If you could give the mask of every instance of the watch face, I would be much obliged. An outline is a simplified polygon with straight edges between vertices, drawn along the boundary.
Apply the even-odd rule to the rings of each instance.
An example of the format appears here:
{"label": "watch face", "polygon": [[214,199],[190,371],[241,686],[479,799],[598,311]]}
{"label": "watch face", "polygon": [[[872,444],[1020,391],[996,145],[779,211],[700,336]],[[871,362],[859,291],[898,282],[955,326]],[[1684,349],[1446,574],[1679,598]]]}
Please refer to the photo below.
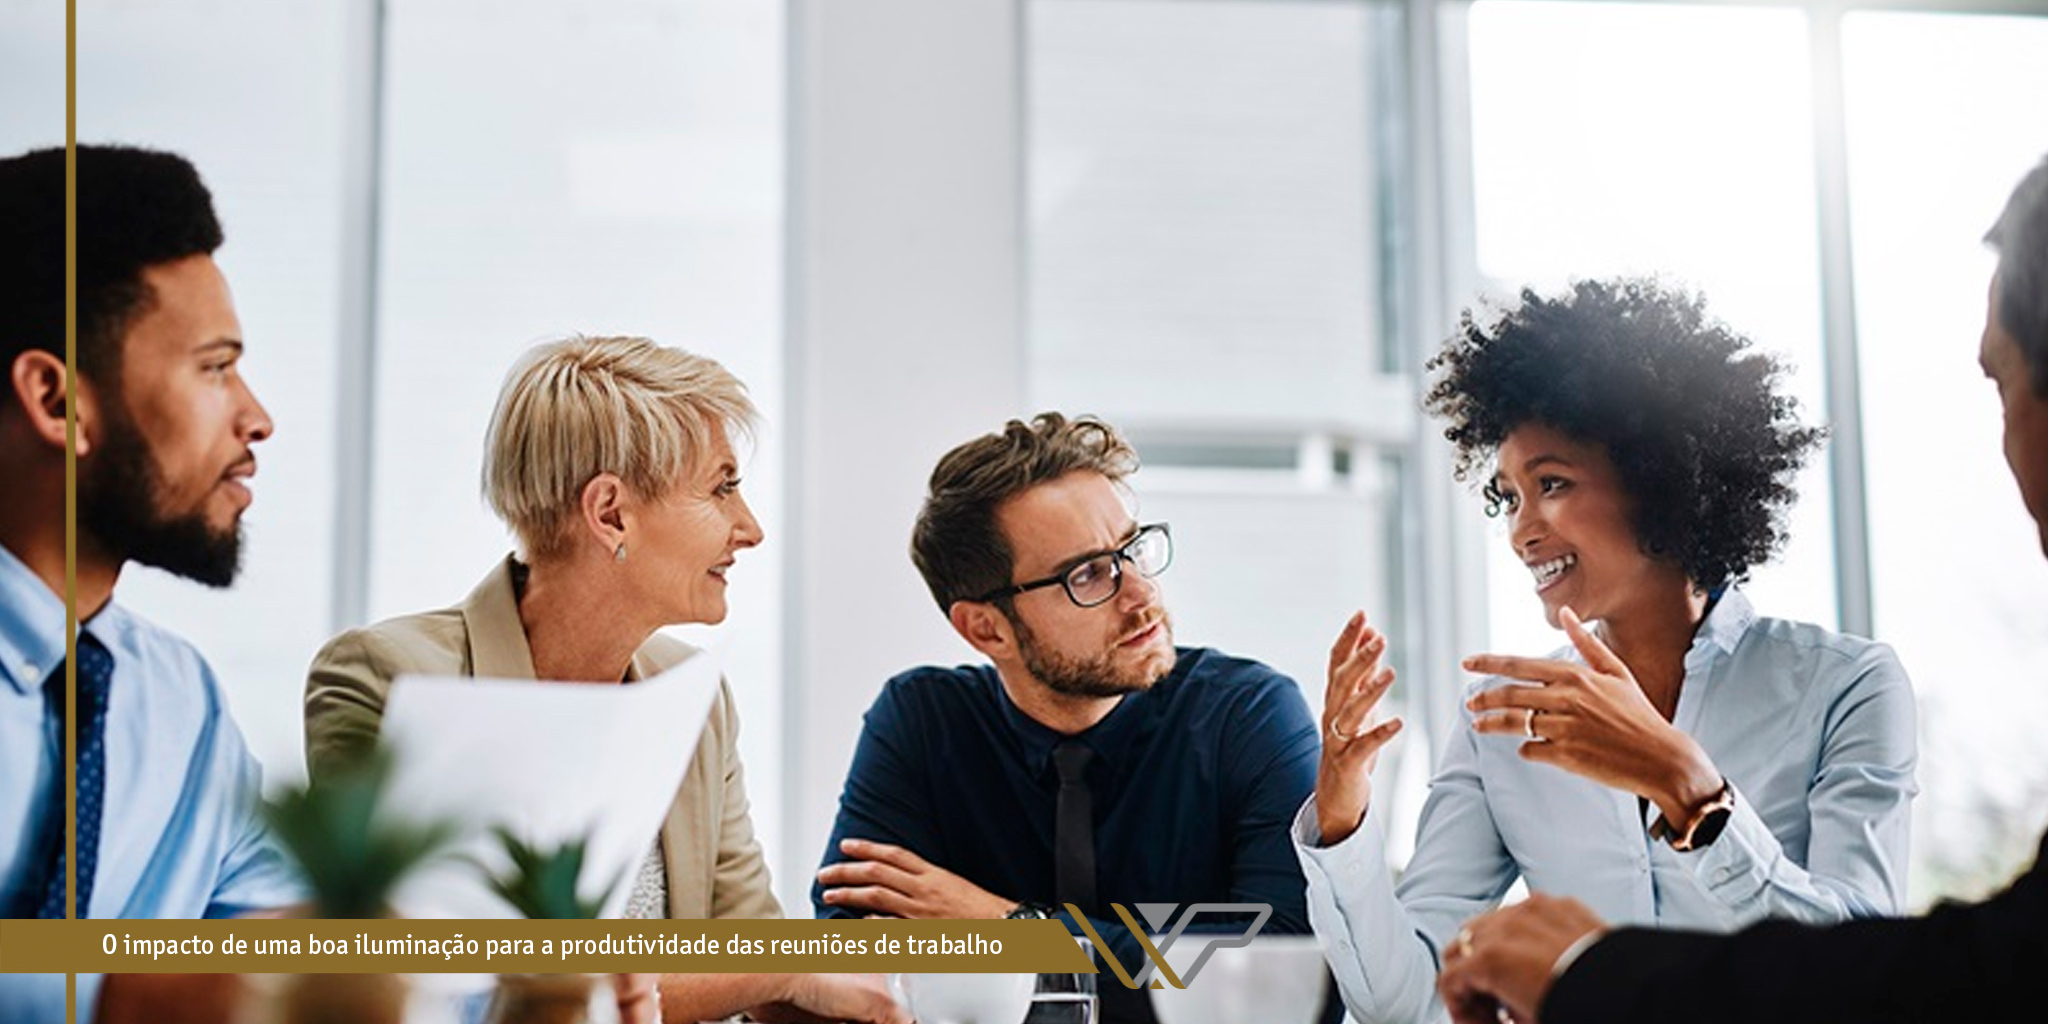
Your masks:
{"label": "watch face", "polygon": [[1713,843],[1725,828],[1732,816],[1736,797],[1731,785],[1724,780],[1722,791],[1704,807],[1690,829],[1682,833],[1660,815],[1651,830],[1652,837],[1666,840],[1673,850],[1684,853],[1700,849]]}
{"label": "watch face", "polygon": [[1732,816],[1732,807],[1723,806],[1711,809],[1702,818],[1694,831],[1689,845],[1693,848],[1704,847],[1714,842],[1725,828]]}

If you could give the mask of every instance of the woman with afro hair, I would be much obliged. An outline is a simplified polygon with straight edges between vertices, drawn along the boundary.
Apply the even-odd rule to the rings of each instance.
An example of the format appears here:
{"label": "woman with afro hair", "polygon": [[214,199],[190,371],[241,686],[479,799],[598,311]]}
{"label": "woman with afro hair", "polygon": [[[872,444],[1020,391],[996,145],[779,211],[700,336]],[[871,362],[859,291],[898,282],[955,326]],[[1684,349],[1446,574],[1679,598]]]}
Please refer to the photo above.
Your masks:
{"label": "woman with afro hair", "polygon": [[1547,620],[1571,641],[1546,659],[1478,654],[1463,663],[1477,681],[1432,780],[1411,862],[1397,883],[1384,856],[1384,813],[1373,813],[1369,769],[1401,722],[1373,711],[1392,680],[1384,636],[1354,615],[1332,650],[1317,791],[1295,821],[1295,841],[1308,881],[1312,922],[1357,1020],[1415,1022],[1443,1016],[1433,981],[1446,952],[1469,940],[1462,923],[1497,904],[1519,878],[1531,889],[1576,897],[1613,922],[1727,931],[1767,916],[1822,923],[1902,911],[1915,752],[1914,702],[1907,677],[1889,647],[1811,624],[1760,617],[1738,586],[1782,544],[1792,479],[1823,433],[1799,424],[1778,363],[1708,314],[1698,296],[1642,280],[1579,283],[1555,299],[1524,291],[1520,306],[1486,322],[1469,312],[1430,368],[1438,373],[1426,401],[1456,448],[1459,479],[1479,475],[1489,514],[1506,518],[1509,543],[1530,572]]}

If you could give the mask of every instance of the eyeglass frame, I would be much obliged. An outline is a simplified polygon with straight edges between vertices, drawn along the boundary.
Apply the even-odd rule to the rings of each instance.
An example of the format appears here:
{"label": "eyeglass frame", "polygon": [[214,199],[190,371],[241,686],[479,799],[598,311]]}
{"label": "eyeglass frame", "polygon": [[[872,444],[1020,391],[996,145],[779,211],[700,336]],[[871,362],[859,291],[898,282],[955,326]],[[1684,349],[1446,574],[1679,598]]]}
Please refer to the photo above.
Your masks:
{"label": "eyeglass frame", "polygon": [[[1136,558],[1130,550],[1155,533],[1163,537],[1167,545],[1165,561],[1152,573],[1139,572],[1145,579],[1155,578],[1172,564],[1173,552],[1170,524],[1163,521],[1139,525],[1131,538],[1117,547],[1087,553],[1071,560],[1055,574],[1036,580],[997,588],[972,599],[978,602],[994,602],[1058,584],[1071,603],[1080,608],[1098,607],[1114,599],[1121,591],[1124,574],[1122,566],[1126,561],[1136,565]],[[1067,579],[1076,571],[1095,559],[1110,556],[1111,590],[1101,600],[1084,604],[1075,594]]]}

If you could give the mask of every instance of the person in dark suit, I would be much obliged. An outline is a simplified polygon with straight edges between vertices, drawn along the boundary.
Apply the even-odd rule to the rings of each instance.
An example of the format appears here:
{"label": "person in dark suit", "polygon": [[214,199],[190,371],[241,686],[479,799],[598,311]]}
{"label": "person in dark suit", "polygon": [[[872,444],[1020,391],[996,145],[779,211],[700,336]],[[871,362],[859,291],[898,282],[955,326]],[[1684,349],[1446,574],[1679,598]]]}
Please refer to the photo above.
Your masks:
{"label": "person in dark suit", "polygon": [[[1913,919],[1859,921],[1822,929],[1769,921],[1731,936],[1609,928],[1578,901],[1537,894],[1520,905],[1472,919],[1448,949],[1438,990],[1459,1024],[1492,1024],[1504,1011],[1522,1024],[1676,1024],[1680,1022],[1849,1020],[1917,1022],[2039,1018],[2040,971],[2048,965],[2048,835],[2034,865],[2002,892],[1978,904],[1950,903]],[[2024,177],[1986,239],[1999,253],[1978,359],[1985,373],[1996,384],[2004,410],[2004,453],[2048,556],[2048,160]],[[2014,1018],[2014,1007],[2035,1007]]]}

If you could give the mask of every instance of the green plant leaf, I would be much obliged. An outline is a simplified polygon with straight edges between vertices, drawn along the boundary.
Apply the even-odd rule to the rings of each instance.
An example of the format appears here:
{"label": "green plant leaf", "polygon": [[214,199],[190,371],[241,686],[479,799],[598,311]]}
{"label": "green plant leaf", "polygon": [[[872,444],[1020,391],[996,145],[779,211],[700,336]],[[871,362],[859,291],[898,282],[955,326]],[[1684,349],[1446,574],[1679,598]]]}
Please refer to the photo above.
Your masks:
{"label": "green plant leaf", "polygon": [[532,846],[508,829],[493,829],[513,866],[508,874],[486,876],[491,888],[522,914],[530,919],[591,919],[597,917],[607,899],[626,880],[624,873],[590,900],[581,899],[577,891],[589,838],[588,834],[553,848],[543,849]]}
{"label": "green plant leaf", "polygon": [[391,755],[381,748],[352,765],[287,791],[265,804],[265,815],[274,834],[299,867],[313,894],[315,914],[327,918],[374,918],[386,915],[390,896],[405,875],[441,850],[459,832],[454,822],[418,824],[387,820],[379,812],[391,774]]}

